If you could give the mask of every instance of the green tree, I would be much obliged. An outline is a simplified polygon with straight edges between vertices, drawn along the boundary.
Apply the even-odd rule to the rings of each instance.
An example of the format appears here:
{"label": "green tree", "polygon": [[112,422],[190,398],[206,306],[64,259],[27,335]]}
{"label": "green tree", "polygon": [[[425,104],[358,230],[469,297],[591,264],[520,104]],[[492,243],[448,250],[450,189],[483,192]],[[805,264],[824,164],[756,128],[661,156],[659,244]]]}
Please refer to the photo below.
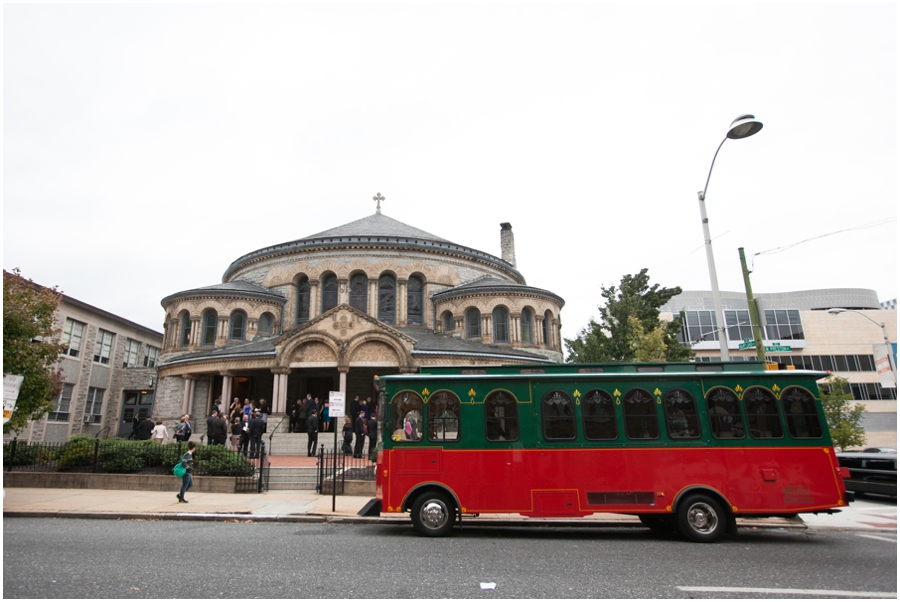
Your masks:
{"label": "green tree", "polygon": [[823,408],[834,445],[840,451],[850,447],[863,446],[866,440],[865,432],[860,423],[865,408],[862,404],[852,403],[853,397],[848,381],[842,377],[832,376],[820,384],[820,389]]}
{"label": "green tree", "polygon": [[[611,286],[600,289],[606,304],[598,307],[600,314],[600,323],[592,319],[575,340],[566,339],[567,361],[580,363],[654,361],[679,361],[691,359],[693,351],[679,342],[677,336],[681,329],[681,317],[677,316],[672,322],[660,322],[659,308],[683,290],[679,287],[667,288],[649,284],[648,270],[644,268],[636,275],[624,275],[618,287]],[[637,324],[629,324],[629,318],[636,320]],[[644,341],[643,337],[650,337],[650,341]],[[638,351],[643,348],[639,358]]]}
{"label": "green tree", "polygon": [[10,272],[4,271],[3,304],[3,374],[24,376],[17,402],[16,409],[9,421],[4,424],[4,433],[24,430],[28,420],[38,420],[54,408],[53,402],[61,390],[62,384],[61,370],[55,365],[63,348],[58,342],[59,331],[54,328],[54,315],[62,296],[56,289],[44,288],[22,277],[17,268]]}

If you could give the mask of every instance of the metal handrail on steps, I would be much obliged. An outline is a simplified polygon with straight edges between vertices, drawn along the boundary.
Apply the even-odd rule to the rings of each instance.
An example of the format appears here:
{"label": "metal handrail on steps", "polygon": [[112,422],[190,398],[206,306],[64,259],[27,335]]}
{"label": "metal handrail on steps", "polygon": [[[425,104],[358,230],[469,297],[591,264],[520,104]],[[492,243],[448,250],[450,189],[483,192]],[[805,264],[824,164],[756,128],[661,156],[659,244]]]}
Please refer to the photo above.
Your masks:
{"label": "metal handrail on steps", "polygon": [[277,425],[271,431],[269,435],[269,455],[273,454],[272,453],[272,440],[274,435],[278,430],[278,429],[284,421],[287,416],[283,416]]}

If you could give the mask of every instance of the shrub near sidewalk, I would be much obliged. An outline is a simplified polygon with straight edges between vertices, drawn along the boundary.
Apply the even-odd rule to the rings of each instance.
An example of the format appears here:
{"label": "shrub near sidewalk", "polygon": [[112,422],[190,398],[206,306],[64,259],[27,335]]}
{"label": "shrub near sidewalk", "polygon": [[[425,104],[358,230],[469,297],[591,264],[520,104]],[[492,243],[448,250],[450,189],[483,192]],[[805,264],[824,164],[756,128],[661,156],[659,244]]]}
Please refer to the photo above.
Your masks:
{"label": "shrub near sidewalk", "polygon": [[[46,460],[48,454],[56,456],[56,468],[61,471],[87,471],[101,473],[136,473],[141,472],[165,474],[170,473],[175,464],[180,461],[187,448],[186,443],[173,443],[162,445],[152,441],[135,441],[113,438],[100,440],[84,435],[76,435],[60,447],[43,446],[37,443],[33,444],[17,443],[15,458],[10,457],[11,446],[4,444],[4,465],[9,466],[30,466]],[[196,448],[194,456],[194,474],[202,476],[251,476],[255,471],[253,464],[240,454],[220,446],[205,446]]]}

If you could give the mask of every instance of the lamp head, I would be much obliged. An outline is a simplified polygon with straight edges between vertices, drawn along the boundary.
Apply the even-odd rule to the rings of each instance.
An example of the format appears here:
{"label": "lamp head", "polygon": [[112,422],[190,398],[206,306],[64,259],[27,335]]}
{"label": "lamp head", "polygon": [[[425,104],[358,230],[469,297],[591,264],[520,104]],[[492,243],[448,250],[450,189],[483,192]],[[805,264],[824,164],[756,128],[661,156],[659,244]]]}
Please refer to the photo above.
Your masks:
{"label": "lamp head", "polygon": [[757,120],[753,114],[741,115],[733,121],[727,134],[727,138],[732,139],[742,139],[753,135],[762,130],[763,124]]}
{"label": "lamp head", "polygon": [[848,310],[841,308],[832,308],[827,310],[827,314],[828,313],[832,315],[835,315],[846,312]]}

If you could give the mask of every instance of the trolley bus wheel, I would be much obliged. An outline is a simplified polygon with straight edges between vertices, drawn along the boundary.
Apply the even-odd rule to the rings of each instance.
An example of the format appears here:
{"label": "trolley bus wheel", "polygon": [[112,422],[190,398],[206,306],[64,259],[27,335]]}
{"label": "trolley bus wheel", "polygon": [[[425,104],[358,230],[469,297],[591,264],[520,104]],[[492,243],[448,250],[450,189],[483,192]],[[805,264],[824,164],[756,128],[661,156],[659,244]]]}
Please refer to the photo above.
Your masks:
{"label": "trolley bus wheel", "polygon": [[434,537],[446,535],[453,527],[455,516],[455,506],[446,494],[439,492],[427,492],[418,496],[413,504],[411,516],[414,527],[420,535]]}
{"label": "trolley bus wheel", "polygon": [[725,531],[727,527],[727,517],[720,503],[705,494],[696,494],[689,496],[680,503],[677,510],[677,523],[678,531],[685,537],[695,542],[708,543],[717,541]]}
{"label": "trolley bus wheel", "polygon": [[638,516],[643,525],[658,534],[667,535],[671,533],[675,530],[675,523],[672,515],[648,514],[643,514]]}

